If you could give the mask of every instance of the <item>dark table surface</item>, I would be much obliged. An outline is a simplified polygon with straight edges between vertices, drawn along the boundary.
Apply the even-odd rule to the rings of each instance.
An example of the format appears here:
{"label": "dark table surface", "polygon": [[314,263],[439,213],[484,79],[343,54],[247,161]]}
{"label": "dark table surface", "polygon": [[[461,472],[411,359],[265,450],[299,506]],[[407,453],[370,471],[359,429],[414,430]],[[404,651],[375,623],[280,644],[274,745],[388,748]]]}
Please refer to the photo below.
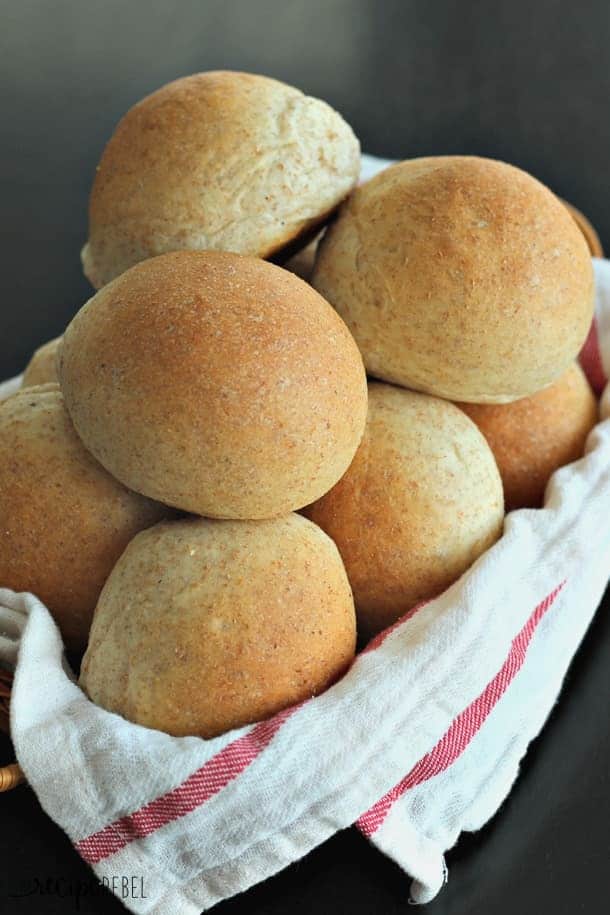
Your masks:
{"label": "dark table surface", "polygon": [[[460,152],[496,156],[527,168],[588,214],[610,248],[607,170],[610,159],[610,14],[606,0],[577,4],[564,0],[474,0],[470,2],[405,0],[207,0],[83,3],[78,0],[0,0],[0,178],[2,182],[0,338],[0,379],[20,371],[35,346],[58,334],[91,291],[80,271],[78,252],[86,236],[86,204],[89,184],[103,144],[126,107],[168,80],[193,71],[223,67],[268,73],[327,99],[351,122],[368,152],[394,157]],[[610,803],[608,701],[610,694],[610,600],[607,596],[570,670],[563,693],[541,737],[532,745],[512,794],[494,820],[476,836],[464,836],[449,855],[450,883],[426,910],[429,915],[588,914],[608,912],[605,884],[610,854]],[[275,878],[216,909],[219,915],[352,912],[356,915],[390,915],[405,911],[409,881],[353,830],[348,829]],[[76,893],[87,891],[79,910],[93,914],[125,911],[107,892],[92,896],[92,876],[60,831],[46,818],[28,787],[0,797],[0,914],[28,915],[77,911]],[[0,763],[12,756],[9,740],[0,736]]]}

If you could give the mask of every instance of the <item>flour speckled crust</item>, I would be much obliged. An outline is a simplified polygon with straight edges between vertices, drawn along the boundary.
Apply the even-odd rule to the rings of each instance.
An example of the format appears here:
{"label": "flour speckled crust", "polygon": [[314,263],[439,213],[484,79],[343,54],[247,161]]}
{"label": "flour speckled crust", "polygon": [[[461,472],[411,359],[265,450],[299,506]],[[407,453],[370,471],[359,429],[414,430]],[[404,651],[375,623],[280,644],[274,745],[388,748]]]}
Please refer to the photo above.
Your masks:
{"label": "flour speckled crust", "polygon": [[293,274],[265,261],[222,252],[174,252],[140,263],[104,288],[80,310],[65,332],[60,365],[61,385],[72,420],[85,445],[109,471],[129,487],[159,501],[207,517],[256,519],[280,516],[309,503],[327,491],[347,469],[363,434],[366,415],[366,378],[360,354],[343,321],[317,292]]}
{"label": "flour speckled crust", "polygon": [[188,249],[216,249],[267,257],[324,221],[356,183],[360,167],[360,146],[349,125],[325,102],[305,96],[297,89],[267,77],[238,72],[214,71],[175,80],[137,103],[121,120],[98,165],[90,199],[89,240],[82,253],[85,273],[97,289],[139,261],[173,250]]}
{"label": "flour speckled crust", "polygon": [[22,383],[22,387],[28,387],[50,383],[58,383],[57,363],[59,347],[62,341],[62,337],[58,337],[44,344],[35,351],[30,360],[24,372]]}
{"label": "flour speckled crust", "polygon": [[319,245],[312,283],[346,320],[363,354],[367,372],[378,378],[452,400],[472,402],[508,402],[534,393],[557,379],[574,360],[587,334],[593,314],[593,276],[591,260],[585,240],[565,206],[541,183],[518,168],[486,158],[452,156],[416,159],[393,165],[353,192]]}
{"label": "flour speckled crust", "polygon": [[455,581],[503,533],[503,488],[494,458],[478,428],[454,405],[433,397],[379,383],[369,384],[369,411],[364,438],[348,471],[331,491],[304,511],[318,525],[337,543],[355,596],[359,635],[369,636],[385,628],[420,601],[437,595]]}
{"label": "flour speckled crust", "polygon": [[555,470],[576,460],[583,455],[586,438],[598,419],[598,403],[579,364],[575,362],[560,379],[547,388],[529,397],[507,404],[458,404],[476,424],[485,437],[495,457],[503,481],[507,511],[524,507],[538,508],[542,505],[546,484]]}
{"label": "flour speckled crust", "polygon": [[48,384],[19,390],[0,404],[0,581],[4,587],[33,593],[46,604],[58,624],[67,647],[76,651],[84,651],[95,605],[101,590],[116,561],[134,535],[171,514],[168,509],[128,490],[105,471],[85,449],[74,431],[57,384]]}
{"label": "flour speckled crust", "polygon": [[342,674],[355,656],[355,618],[352,594],[336,545],[318,528],[297,514],[273,521],[240,522],[193,519],[160,524],[136,537],[119,560],[100,597],[81,673],[81,684],[94,702],[137,723],[173,734],[209,737],[268,716],[321,691]]}

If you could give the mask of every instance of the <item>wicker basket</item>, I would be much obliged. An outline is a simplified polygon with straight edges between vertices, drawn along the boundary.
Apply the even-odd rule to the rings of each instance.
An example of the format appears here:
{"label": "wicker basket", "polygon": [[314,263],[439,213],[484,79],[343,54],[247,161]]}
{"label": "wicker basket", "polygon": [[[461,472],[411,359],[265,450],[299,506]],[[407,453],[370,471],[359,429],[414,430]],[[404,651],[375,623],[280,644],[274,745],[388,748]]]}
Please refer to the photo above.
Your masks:
{"label": "wicker basket", "polygon": [[[604,257],[604,252],[598,234],[587,218],[577,209],[567,202],[563,201],[575,220],[585,238],[592,255],[596,257]],[[10,697],[12,681],[12,673],[0,668],[0,729],[10,734],[9,719]],[[18,764],[14,763],[0,768],[0,792],[9,791],[25,781],[23,774]]]}
{"label": "wicker basket", "polygon": [[[11,673],[0,668],[0,729],[9,734],[9,711],[12,680],[12,673]],[[12,764],[7,766],[0,768],[0,792],[11,790],[24,781],[23,773],[17,764]]]}
{"label": "wicker basket", "polygon": [[594,227],[582,213],[567,201],[563,201],[579,227],[584,236],[593,257],[600,258],[604,257],[604,253],[600,239]]}

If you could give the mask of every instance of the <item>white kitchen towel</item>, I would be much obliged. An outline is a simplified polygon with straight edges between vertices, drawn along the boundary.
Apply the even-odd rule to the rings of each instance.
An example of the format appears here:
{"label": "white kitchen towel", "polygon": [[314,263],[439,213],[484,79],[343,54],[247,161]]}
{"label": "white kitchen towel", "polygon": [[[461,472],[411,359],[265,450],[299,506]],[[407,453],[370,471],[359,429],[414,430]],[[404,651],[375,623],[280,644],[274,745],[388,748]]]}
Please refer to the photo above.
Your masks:
{"label": "white kitchen towel", "polygon": [[[16,665],[10,722],[17,758],[45,810],[68,834],[78,852],[109,885],[133,877],[145,892],[122,900],[132,912],[160,915],[194,915],[260,881],[299,858],[335,832],[354,824],[412,877],[411,894],[416,903],[433,899],[445,879],[444,853],[464,830],[478,829],[497,811],[510,789],[529,741],[538,733],[557,698],[566,669],[600,601],[610,569],[610,394],[602,399],[602,420],[589,436],[586,457],[553,475],[543,509],[509,513],[503,538],[443,595],[414,609],[358,656],[348,673],[326,692],[264,722],[209,740],[171,737],[130,723],[93,705],[80,691],[64,661],[60,635],[47,610],[35,597],[0,590],[0,661]],[[585,367],[599,388],[610,357],[610,262],[596,261],[597,320],[583,355]]]}

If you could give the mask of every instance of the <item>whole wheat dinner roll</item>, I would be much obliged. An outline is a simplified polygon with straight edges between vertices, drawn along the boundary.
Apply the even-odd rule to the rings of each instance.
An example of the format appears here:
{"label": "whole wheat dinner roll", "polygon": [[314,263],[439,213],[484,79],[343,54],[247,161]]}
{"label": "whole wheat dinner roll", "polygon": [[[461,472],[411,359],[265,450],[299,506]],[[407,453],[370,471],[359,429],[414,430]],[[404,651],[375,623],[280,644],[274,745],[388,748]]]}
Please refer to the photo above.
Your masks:
{"label": "whole wheat dinner roll", "polygon": [[501,405],[459,404],[484,435],[495,457],[503,483],[507,510],[525,507],[539,507],[542,503],[547,482],[554,471],[582,456],[586,439],[598,417],[597,401],[580,366],[575,362],[560,379],[547,388],[528,398]]}
{"label": "whole wheat dinner roll", "polygon": [[357,182],[360,168],[360,146],[350,127],[327,103],[307,96],[295,88],[263,76],[227,71],[201,73],[171,82],[138,103],[123,117],[106,147],[96,173],[89,207],[89,240],[82,253],[85,273],[97,289],[136,263],[159,254],[178,249],[220,249],[266,258],[322,223]]}
{"label": "whole wheat dinner roll", "polygon": [[500,537],[503,525],[503,495],[500,477],[491,451],[478,429],[455,405],[430,396],[374,382],[369,387],[369,410],[365,434],[350,468],[333,489],[304,512],[337,543],[353,590],[360,634],[370,636],[387,627],[421,600],[436,596],[456,580],[480,554]]}
{"label": "whole wheat dinner roll", "polygon": [[37,349],[32,356],[24,372],[22,383],[22,387],[28,387],[50,383],[57,383],[58,379],[57,366],[57,352],[62,340],[61,336],[47,342]]}
{"label": "whole wheat dinner roll", "polygon": [[277,520],[253,522],[217,521],[198,519],[162,523],[135,537],[117,564],[102,591],[81,671],[81,684],[93,702],[134,722],[175,735],[213,736],[267,716],[322,691],[347,669],[355,652],[355,618],[353,600],[343,564],[334,544],[319,528],[296,514]]}
{"label": "whole wheat dinner roll", "polygon": [[280,516],[306,504],[329,490],[349,466],[364,430],[367,394],[364,367],[356,345],[341,318],[312,288],[291,273],[265,261],[222,252],[172,252],[138,265],[107,286],[83,307],[65,332],[60,363],[61,384],[72,420],[85,445],[110,472],[130,488],[175,507],[209,517],[254,519]]}
{"label": "whole wheat dinner roll", "polygon": [[76,651],[84,650],[95,605],[105,580],[127,544],[136,533],[168,516],[168,509],[129,491],[107,473],[86,451],[73,429],[57,384],[49,384],[19,390],[0,404],[0,587],[33,593],[45,603],[58,624],[67,647]]}
{"label": "whole wheat dinner roll", "polygon": [[587,335],[593,313],[593,274],[590,256],[584,238],[564,205],[542,184],[523,171],[504,163],[476,157],[453,156],[416,159],[392,166],[357,189],[343,207],[320,245],[311,283],[335,306],[354,334],[370,375],[448,399],[472,402],[508,402],[528,395],[554,382],[573,361]]}

